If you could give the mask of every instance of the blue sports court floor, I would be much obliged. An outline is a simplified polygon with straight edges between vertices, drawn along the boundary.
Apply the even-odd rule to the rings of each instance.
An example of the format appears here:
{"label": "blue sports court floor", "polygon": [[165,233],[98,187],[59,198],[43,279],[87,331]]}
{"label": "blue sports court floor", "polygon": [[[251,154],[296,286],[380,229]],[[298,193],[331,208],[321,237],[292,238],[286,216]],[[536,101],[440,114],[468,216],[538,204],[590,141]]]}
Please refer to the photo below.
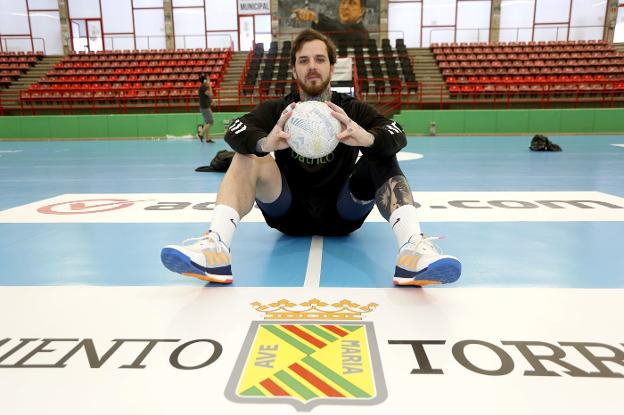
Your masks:
{"label": "blue sports court floor", "polygon": [[530,136],[514,137],[412,137],[399,158],[418,203],[424,233],[445,237],[437,245],[462,261],[463,273],[457,284],[422,289],[394,287],[391,282],[397,246],[389,226],[375,211],[360,230],[344,238],[292,238],[266,227],[256,209],[239,225],[232,247],[234,283],[224,288],[170,273],[159,263],[162,246],[200,235],[206,230],[222,173],[197,173],[194,168],[207,164],[225,143],[205,144],[189,140],[0,142],[0,413],[10,415],[30,415],[45,412],[81,415],[204,413],[281,415],[307,412],[317,415],[348,415],[419,412],[494,415],[622,413],[624,368],[624,289],[624,136],[581,136],[551,137],[564,148],[562,153],[533,153],[528,150]]}
{"label": "blue sports court floor", "polygon": [[[562,153],[535,153],[528,151],[529,137],[411,137],[405,152],[424,156],[400,162],[419,203],[437,218],[430,222],[426,213],[422,217],[424,233],[446,237],[438,243],[443,251],[461,258],[464,274],[453,287],[539,287],[624,288],[624,260],[620,252],[624,241],[624,136],[576,136],[552,138],[564,148]],[[216,193],[222,173],[197,173],[193,168],[208,164],[215,153],[226,145],[222,140],[210,145],[188,140],[151,140],[135,141],[0,142],[0,211],[66,194],[74,195],[68,200],[86,200],[86,208],[99,205],[118,194],[133,194],[135,199],[145,199],[144,194],[177,194],[158,203],[176,202],[179,213],[194,209],[184,193]],[[202,234],[207,229],[209,216],[195,210],[194,222],[172,223],[163,218],[141,223],[99,223],[97,215],[82,214],[78,223],[67,223],[67,215],[57,215],[54,220],[39,221],[35,216],[8,220],[0,213],[0,241],[2,262],[0,285],[102,285],[106,286],[167,285],[196,285],[200,282],[180,278],[164,269],[159,262],[160,247]],[[397,246],[387,222],[366,222],[362,229],[348,237],[316,240],[320,253],[311,257],[316,263],[317,284],[323,287],[390,287]],[[234,286],[303,286],[309,269],[311,238],[289,238],[255,220],[240,227],[232,244]],[[440,200],[419,199],[419,192],[439,194]],[[108,194],[90,203],[91,194]],[[125,222],[123,209],[118,210],[120,222]],[[566,200],[560,203],[540,200]]]}

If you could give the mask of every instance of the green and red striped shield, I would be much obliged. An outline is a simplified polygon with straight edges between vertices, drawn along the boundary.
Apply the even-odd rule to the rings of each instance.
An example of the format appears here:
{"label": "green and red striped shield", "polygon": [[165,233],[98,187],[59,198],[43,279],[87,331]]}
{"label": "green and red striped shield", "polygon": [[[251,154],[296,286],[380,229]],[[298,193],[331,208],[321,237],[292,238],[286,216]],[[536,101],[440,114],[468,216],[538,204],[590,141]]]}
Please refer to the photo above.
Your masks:
{"label": "green and red striped shield", "polygon": [[256,321],[252,324],[226,389],[226,398],[236,402],[263,403],[289,402],[299,410],[308,410],[315,405],[336,403],[372,405],[382,402],[387,396],[386,388],[373,326],[371,322]]}

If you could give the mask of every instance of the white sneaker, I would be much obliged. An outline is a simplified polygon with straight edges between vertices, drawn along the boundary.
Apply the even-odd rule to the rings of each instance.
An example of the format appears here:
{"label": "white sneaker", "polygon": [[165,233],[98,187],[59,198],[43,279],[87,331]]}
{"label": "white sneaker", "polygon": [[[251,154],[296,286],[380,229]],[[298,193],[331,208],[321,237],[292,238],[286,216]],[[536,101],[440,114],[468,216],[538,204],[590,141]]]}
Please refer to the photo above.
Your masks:
{"label": "white sneaker", "polygon": [[[205,281],[226,284],[233,282],[231,267],[230,250],[220,238],[219,234],[215,232],[210,231],[202,237],[188,239],[184,241],[182,246],[176,245],[170,245],[163,248],[161,252],[161,261],[166,268],[181,275],[194,277]],[[195,243],[185,245],[190,242]]]}
{"label": "white sneaker", "polygon": [[431,242],[431,240],[440,238],[436,237],[430,237],[426,238],[418,234],[414,234],[400,249],[396,261],[395,274],[392,282],[396,285],[405,285],[422,286],[436,284],[452,283],[458,279],[461,273],[461,264],[457,258],[447,255],[443,255],[438,247]]}

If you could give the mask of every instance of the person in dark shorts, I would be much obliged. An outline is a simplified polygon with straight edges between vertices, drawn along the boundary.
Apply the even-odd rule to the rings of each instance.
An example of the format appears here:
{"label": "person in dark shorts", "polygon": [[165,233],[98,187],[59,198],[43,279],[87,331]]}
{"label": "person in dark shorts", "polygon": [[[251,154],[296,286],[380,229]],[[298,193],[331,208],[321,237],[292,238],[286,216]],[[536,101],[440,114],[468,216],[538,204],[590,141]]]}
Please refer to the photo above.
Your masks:
{"label": "person in dark shorts", "polygon": [[[400,125],[378,113],[374,108],[345,94],[332,92],[330,82],[336,60],[336,47],[326,36],[312,29],[306,29],[294,40],[290,60],[299,90],[279,99],[263,102],[250,112],[234,121],[225,135],[225,140],[236,152],[220,187],[209,231],[202,237],[191,239],[192,245],[168,245],[161,250],[161,260],[169,270],[206,281],[221,283],[232,283],[230,244],[239,221],[257,203],[268,225],[288,235],[314,235],[329,236],[346,235],[360,228],[375,205],[390,224],[399,244],[393,284],[419,286],[454,282],[461,274],[461,264],[456,258],[442,254],[430,239],[422,235],[411,190],[397,160],[396,153],[407,144],[406,136]],[[284,127],[296,103],[308,100],[324,101],[331,109],[331,113],[341,124],[342,130],[337,136],[339,143],[332,153],[320,159],[307,159],[291,150]]]}
{"label": "person in dark shorts", "polygon": [[208,143],[213,143],[214,141],[210,138],[209,133],[210,129],[214,123],[213,116],[211,109],[212,95],[213,93],[210,81],[205,75],[200,75],[199,80],[201,84],[198,91],[200,107],[200,112],[203,118],[204,122],[203,126],[198,127],[198,137],[203,143],[204,139]]}

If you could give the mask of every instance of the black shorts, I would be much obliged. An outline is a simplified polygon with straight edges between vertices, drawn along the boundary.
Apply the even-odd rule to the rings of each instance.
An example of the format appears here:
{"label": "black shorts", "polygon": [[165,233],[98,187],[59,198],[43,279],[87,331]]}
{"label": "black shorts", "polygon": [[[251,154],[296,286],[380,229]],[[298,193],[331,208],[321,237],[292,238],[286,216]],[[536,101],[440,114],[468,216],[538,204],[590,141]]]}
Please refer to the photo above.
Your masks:
{"label": "black shorts", "polygon": [[356,220],[349,220],[342,217],[337,210],[338,196],[329,198],[326,196],[322,198],[309,195],[305,197],[296,194],[292,194],[292,198],[290,206],[285,214],[276,217],[272,216],[260,206],[266,221],[269,226],[278,230],[285,234],[294,236],[311,235],[334,236],[346,235],[356,230],[361,227],[368,213]]}
{"label": "black shorts", "polygon": [[[330,188],[325,188],[311,192],[306,189],[299,189],[282,174],[282,193],[275,202],[267,204],[256,201],[268,225],[287,235],[299,236],[306,235],[339,236],[346,235],[360,228],[374,206],[375,192],[391,178],[403,174],[398,164],[397,157],[393,156],[387,159],[371,161],[365,157],[361,157],[354,167],[351,174],[344,182]],[[369,201],[366,205],[353,200],[352,195],[360,201]],[[276,216],[275,211],[280,211]]]}

